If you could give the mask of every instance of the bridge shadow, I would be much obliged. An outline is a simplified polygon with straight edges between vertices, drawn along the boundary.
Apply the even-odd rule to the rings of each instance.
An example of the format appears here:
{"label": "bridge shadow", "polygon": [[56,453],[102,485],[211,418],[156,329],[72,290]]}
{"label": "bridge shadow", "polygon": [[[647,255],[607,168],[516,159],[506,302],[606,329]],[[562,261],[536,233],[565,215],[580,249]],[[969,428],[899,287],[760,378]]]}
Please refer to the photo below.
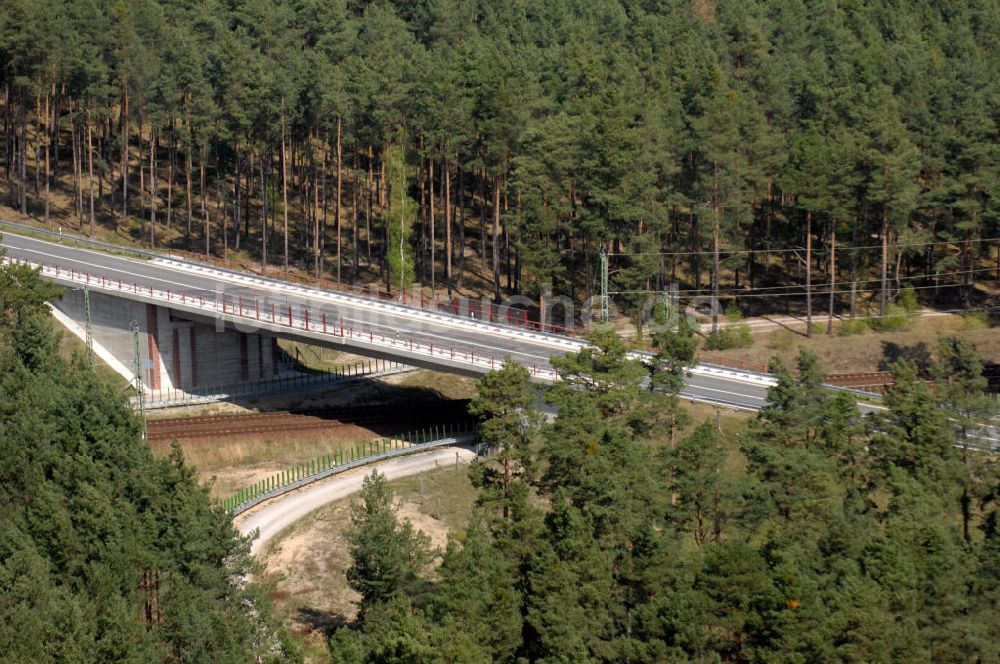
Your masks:
{"label": "bridge shadow", "polygon": [[229,398],[229,402],[263,413],[285,412],[317,419],[360,426],[382,437],[441,427],[451,427],[475,424],[476,420],[468,412],[469,398],[455,399],[432,387],[399,385],[373,380],[362,380],[341,385],[331,384],[320,390]]}
{"label": "bridge shadow", "polygon": [[911,345],[905,345],[887,341],[881,341],[883,358],[879,361],[879,370],[884,371],[891,371],[891,365],[898,360],[907,360],[915,364],[919,375],[923,378],[929,378],[933,363],[932,351],[924,341]]}

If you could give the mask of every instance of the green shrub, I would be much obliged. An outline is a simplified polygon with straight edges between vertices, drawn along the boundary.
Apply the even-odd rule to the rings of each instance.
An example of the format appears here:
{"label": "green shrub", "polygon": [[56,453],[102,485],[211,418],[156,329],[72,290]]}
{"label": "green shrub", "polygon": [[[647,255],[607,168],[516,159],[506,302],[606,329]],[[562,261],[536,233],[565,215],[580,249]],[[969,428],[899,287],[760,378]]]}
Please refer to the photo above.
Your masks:
{"label": "green shrub", "polygon": [[752,331],[749,325],[745,322],[740,322],[721,329],[706,336],[705,345],[705,350],[723,350],[733,348],[746,348],[752,346],[754,342]]}
{"label": "green shrub", "polygon": [[736,304],[735,302],[732,302],[726,306],[724,313],[725,318],[732,323],[736,323],[744,319],[742,312]]}
{"label": "green shrub", "polygon": [[865,319],[847,319],[840,323],[837,329],[837,335],[843,337],[852,336],[863,333],[868,330],[870,326],[868,321]]}
{"label": "green shrub", "polygon": [[895,304],[908,314],[917,314],[921,309],[915,290],[911,287],[907,287],[902,289]]}
{"label": "green shrub", "polygon": [[967,313],[962,316],[962,329],[966,331],[987,329],[991,326],[989,316],[986,312],[980,311],[976,311]]}
{"label": "green shrub", "polygon": [[729,328],[732,332],[736,343],[736,347],[743,348],[751,347],[754,343],[754,339],[752,331],[748,323],[741,322]]}
{"label": "green shrub", "polygon": [[888,308],[887,314],[884,316],[872,318],[869,325],[875,330],[881,332],[892,332],[901,331],[907,328],[910,322],[910,316],[905,308],[898,304],[891,304]]}

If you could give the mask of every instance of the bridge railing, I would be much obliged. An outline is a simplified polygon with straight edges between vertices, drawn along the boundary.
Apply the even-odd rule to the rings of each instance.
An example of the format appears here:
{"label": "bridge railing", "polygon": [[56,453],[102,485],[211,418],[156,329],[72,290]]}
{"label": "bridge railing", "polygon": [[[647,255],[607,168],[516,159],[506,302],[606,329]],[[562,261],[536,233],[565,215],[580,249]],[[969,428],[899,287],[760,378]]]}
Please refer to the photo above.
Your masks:
{"label": "bridge railing", "polygon": [[445,425],[422,431],[376,440],[363,441],[346,448],[339,449],[272,475],[242,489],[223,501],[223,507],[231,516],[236,516],[270,499],[339,473],[386,459],[441,447],[474,442],[476,438],[475,430],[469,426],[451,426]]}
{"label": "bridge railing", "polygon": [[[464,366],[474,371],[483,373],[501,367],[505,357],[447,343],[435,343],[400,334],[396,329],[390,335],[387,325],[376,331],[373,325],[363,323],[357,328],[343,317],[301,305],[279,304],[216,292],[161,289],[152,285],[66,268],[56,264],[44,263],[6,256],[3,261],[20,263],[39,268],[44,276],[101,292],[124,295],[129,294],[145,301],[153,301],[167,306],[182,307],[233,322],[245,321],[252,324],[302,331],[315,338],[327,338],[332,342],[370,348],[384,353],[386,349],[397,351],[405,358],[421,357],[431,362],[453,366]],[[558,374],[548,365],[525,365],[533,376],[540,380],[555,380]]]}

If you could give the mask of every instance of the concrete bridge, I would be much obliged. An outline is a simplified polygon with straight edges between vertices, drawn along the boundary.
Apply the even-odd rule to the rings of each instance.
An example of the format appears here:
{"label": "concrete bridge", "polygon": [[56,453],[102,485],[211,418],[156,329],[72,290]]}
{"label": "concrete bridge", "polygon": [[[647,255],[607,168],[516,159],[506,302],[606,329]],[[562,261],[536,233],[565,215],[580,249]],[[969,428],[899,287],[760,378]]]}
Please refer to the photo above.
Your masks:
{"label": "concrete bridge", "polygon": [[[141,252],[137,255],[77,239],[65,243],[5,232],[1,241],[7,258],[40,267],[44,277],[71,290],[55,306],[65,323],[82,325],[85,319],[83,289],[89,291],[92,334],[114,368],[131,378],[135,355],[131,326],[136,324],[142,337],[139,350],[146,386],[151,389],[194,389],[203,384],[266,378],[280,368],[279,338],[293,339],[369,357],[475,377],[500,366],[507,355],[527,367],[536,381],[549,382],[558,379],[549,359],[582,349],[587,342],[575,337],[546,333],[478,319],[474,311],[443,312],[342,292],[326,290],[216,268],[163,255]],[[766,389],[774,380],[765,375],[701,364],[692,370],[684,395],[698,400],[756,411],[765,401]]]}

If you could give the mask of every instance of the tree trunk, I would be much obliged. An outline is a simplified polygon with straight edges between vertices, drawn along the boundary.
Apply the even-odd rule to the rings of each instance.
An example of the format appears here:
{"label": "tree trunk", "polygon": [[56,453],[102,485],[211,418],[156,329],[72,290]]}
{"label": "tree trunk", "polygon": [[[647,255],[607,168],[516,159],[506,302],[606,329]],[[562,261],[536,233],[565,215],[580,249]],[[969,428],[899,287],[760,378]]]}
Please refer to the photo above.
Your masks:
{"label": "tree trunk", "polygon": [[328,196],[327,164],[329,143],[329,135],[323,145],[323,156],[321,170],[322,184],[322,218],[320,232],[320,244],[319,248],[320,256],[320,279],[324,271],[325,251],[325,243],[327,234],[328,212],[329,205]]}
{"label": "tree trunk", "polygon": [[59,142],[60,132],[59,123],[61,116],[61,97],[60,92],[53,83],[52,92],[53,101],[52,105],[51,132],[51,166],[50,181],[55,182],[59,182]]}
{"label": "tree trunk", "polygon": [[712,308],[712,333],[718,332],[720,300],[719,302],[720,275],[720,213],[719,190],[719,167],[717,161],[714,165],[715,175],[713,197],[714,223],[713,228],[713,259],[712,282],[713,299]]}
{"label": "tree trunk", "polygon": [[44,157],[45,179],[45,196],[44,219],[47,224],[50,218],[50,147],[52,131],[52,126],[50,114],[50,99],[47,92],[45,99],[45,136],[44,147],[45,153]]}
{"label": "tree trunk", "polygon": [[457,264],[458,272],[458,277],[456,287],[460,292],[464,283],[465,251],[465,195],[464,166],[461,160],[459,162],[459,231]]}
{"label": "tree trunk", "polygon": [[337,124],[337,138],[336,149],[337,157],[336,208],[336,230],[337,238],[336,242],[337,250],[337,280],[339,284],[342,280],[341,271],[342,260],[341,243],[342,195],[342,122],[340,117],[338,117]]}
{"label": "tree trunk", "polygon": [[89,207],[90,221],[89,236],[93,239],[95,232],[95,227],[96,221],[94,199],[92,135],[90,115],[89,107],[86,116],[86,129],[87,151],[89,194]]}
{"label": "tree trunk", "polygon": [[39,131],[39,126],[42,122],[42,110],[41,95],[36,93],[36,98],[35,119],[36,127],[34,149],[34,196],[36,200],[40,197],[41,189],[41,175],[40,170],[41,164],[40,155],[43,136],[41,131]]}
{"label": "tree trunk", "polygon": [[[4,167],[5,169],[5,178],[10,185],[12,182],[11,174],[13,146],[10,113],[11,104],[10,95],[10,82],[5,80],[4,85],[4,127],[5,149]],[[10,192],[11,199],[13,199],[13,191]]]}
{"label": "tree trunk", "polygon": [[425,151],[424,136],[420,134],[418,148],[418,165],[417,180],[420,186],[419,211],[419,217],[420,235],[418,245],[418,258],[421,283],[429,282],[429,270],[428,259],[429,247],[427,217],[426,182],[426,175],[424,157]]}
{"label": "tree trunk", "polygon": [[204,146],[201,146],[200,151],[199,165],[200,175],[200,187],[201,213],[204,225],[205,253],[206,259],[210,257],[210,223],[207,209],[206,174],[205,162],[206,158],[206,150]]}
{"label": "tree trunk", "polygon": [[[319,181],[315,155],[314,153],[311,158],[313,168],[312,171],[312,183],[313,235],[314,266],[316,279],[319,279],[321,275],[321,257],[320,211],[319,190],[318,181]],[[323,170],[325,170],[325,156],[323,162]]]}
{"label": "tree trunk", "polygon": [[480,258],[484,271],[487,258],[486,248],[487,244],[486,217],[488,190],[488,180],[484,171],[480,175],[481,189],[481,193],[480,197],[481,201],[479,219],[480,232],[479,253]]}
{"label": "tree trunk", "polygon": [[806,258],[805,262],[806,274],[806,337],[811,339],[812,333],[812,298],[811,283],[812,261],[812,235],[811,231],[812,219],[812,210],[807,210],[806,217],[807,221],[806,228]]}
{"label": "tree trunk", "polygon": [[352,281],[359,282],[359,209],[358,194],[361,186],[358,165],[358,155],[356,150],[354,156],[354,163],[351,210],[352,226]]}
{"label": "tree trunk", "polygon": [[[26,216],[28,215],[27,202],[27,169],[26,165],[27,159],[27,145],[28,141],[27,134],[27,111],[25,107],[25,102],[22,94],[22,101],[20,105],[21,125],[21,138],[19,146],[19,174],[20,176],[19,201],[21,213]],[[90,138],[89,111],[88,111],[88,146]]]}
{"label": "tree trunk", "polygon": [[261,150],[260,167],[260,178],[262,203],[261,226],[262,264],[261,263],[262,274],[266,274],[267,264],[267,243],[268,227],[267,223],[268,213],[267,203],[268,199],[265,176],[265,162],[263,146]]}
{"label": "tree trunk", "polygon": [[494,297],[496,302],[500,303],[500,283],[499,260],[500,208],[501,176],[498,174],[495,178],[494,186],[493,207],[492,251],[492,266],[494,286]]}
{"label": "tree trunk", "polygon": [[830,248],[829,283],[828,319],[826,332],[828,336],[832,336],[833,332],[833,321],[836,292],[836,220],[831,220],[830,239]]}
{"label": "tree trunk", "polygon": [[366,226],[366,242],[367,260],[366,264],[369,270],[372,266],[372,242],[371,219],[373,211],[374,181],[374,165],[373,148],[369,144],[367,153],[368,155],[368,179],[367,204],[365,220]]}
{"label": "tree trunk", "polygon": [[880,305],[880,315],[885,316],[887,312],[888,302],[888,245],[889,223],[889,213],[888,204],[883,204],[882,209],[881,248],[881,282]]}
{"label": "tree trunk", "polygon": [[155,131],[151,131],[150,142],[150,236],[150,246],[155,248],[156,201],[156,182],[155,178],[156,170],[156,160],[157,136]]}
{"label": "tree trunk", "polygon": [[448,298],[450,299],[452,295],[452,254],[453,250],[452,239],[452,213],[449,164],[446,158],[444,165],[443,174],[445,194],[444,192],[443,202],[445,213],[445,226],[446,236],[445,240],[446,260],[446,281]]}
{"label": "tree trunk", "polygon": [[[74,195],[75,208],[79,230],[83,230],[82,182],[82,150],[78,119],[74,117],[71,125],[72,137],[72,155],[74,174],[75,196]],[[14,165],[16,168],[16,161]]]}
{"label": "tree trunk", "polygon": [[[121,166],[122,188],[122,217],[123,221],[127,219],[127,215],[129,164],[129,144],[128,135],[129,129],[128,125],[129,119],[128,75],[127,71],[123,74],[122,89],[122,104],[120,116],[121,138]],[[190,229],[190,211],[188,223]]]}
{"label": "tree trunk", "polygon": [[234,138],[234,155],[233,208],[234,238],[234,250],[239,251],[241,244],[242,237],[241,216],[243,212],[241,204],[242,200],[241,177],[242,172],[241,167],[241,155],[239,141]]}
{"label": "tree trunk", "polygon": [[139,113],[138,136],[138,167],[140,178],[140,186],[139,190],[140,198],[140,207],[139,211],[140,231],[145,219],[146,203],[146,194],[143,164],[144,159],[143,140],[143,127],[142,106],[140,105]]}
{"label": "tree trunk", "polygon": [[434,160],[432,158],[428,160],[429,176],[429,266],[431,299],[433,303],[435,293],[435,279],[436,275],[435,268],[435,202],[434,179]]}
{"label": "tree trunk", "polygon": [[193,149],[194,151],[193,134],[189,123],[188,127],[189,137],[189,142],[186,152],[186,239],[185,243],[187,250],[191,251],[192,217],[193,216],[192,193]]}
{"label": "tree trunk", "polygon": [[718,332],[719,322],[719,311],[721,304],[719,299],[720,285],[719,273],[720,269],[720,235],[719,210],[718,205],[714,206],[715,222],[713,226],[713,266],[711,278],[711,283],[713,295],[713,300],[711,308],[712,312],[712,333]]}
{"label": "tree trunk", "polygon": [[224,178],[219,177],[220,170],[217,159],[216,184],[216,216],[220,223],[220,227],[222,238],[222,244],[223,250],[222,257],[224,262],[228,263],[228,214],[227,205],[225,197],[226,190],[223,186]]}
{"label": "tree trunk", "polygon": [[175,173],[176,149],[176,139],[174,129],[174,122],[171,118],[171,133],[169,153],[167,192],[167,203],[165,224],[167,229],[170,229],[172,218],[173,189]]}
{"label": "tree trunk", "polygon": [[378,192],[379,196],[379,208],[382,219],[381,230],[381,251],[378,253],[380,260],[379,264],[380,274],[385,281],[386,291],[391,291],[390,274],[388,267],[388,253],[390,249],[388,239],[388,224],[385,216],[385,212],[388,206],[387,199],[386,170],[385,157],[387,146],[383,145],[380,153],[379,168]]}
{"label": "tree trunk", "polygon": [[246,184],[243,211],[243,234],[249,247],[251,240],[250,233],[253,191],[255,179],[254,162],[254,151],[248,139],[247,154],[247,167]]}
{"label": "tree trunk", "polygon": [[288,216],[287,181],[285,127],[284,102],[284,98],[282,98],[281,133],[281,157],[282,179],[284,238],[284,279],[288,280],[289,260],[288,229]]}

